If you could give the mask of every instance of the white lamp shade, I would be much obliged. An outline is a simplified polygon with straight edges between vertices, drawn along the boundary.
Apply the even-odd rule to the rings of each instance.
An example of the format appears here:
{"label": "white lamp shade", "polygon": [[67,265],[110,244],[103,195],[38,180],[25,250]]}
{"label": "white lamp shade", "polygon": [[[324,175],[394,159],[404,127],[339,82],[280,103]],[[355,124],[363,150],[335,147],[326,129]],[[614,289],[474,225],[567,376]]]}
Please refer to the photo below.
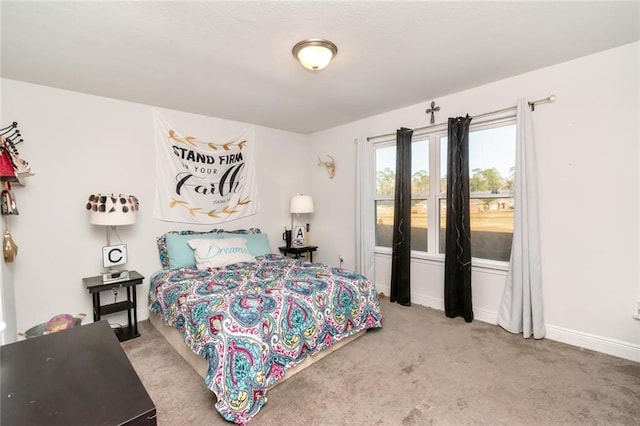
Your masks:
{"label": "white lamp shade", "polygon": [[298,214],[305,213],[310,213],[314,212],[314,206],[313,201],[311,196],[307,195],[302,195],[300,194],[292,197],[290,204],[290,212]]}
{"label": "white lamp shade", "polygon": [[91,224],[107,226],[115,226],[130,225],[136,223],[136,217],[139,206],[139,202],[135,196],[131,195],[126,196],[121,194],[118,195],[110,193],[108,194],[92,194],[89,198],[86,208],[89,212],[89,220]]}

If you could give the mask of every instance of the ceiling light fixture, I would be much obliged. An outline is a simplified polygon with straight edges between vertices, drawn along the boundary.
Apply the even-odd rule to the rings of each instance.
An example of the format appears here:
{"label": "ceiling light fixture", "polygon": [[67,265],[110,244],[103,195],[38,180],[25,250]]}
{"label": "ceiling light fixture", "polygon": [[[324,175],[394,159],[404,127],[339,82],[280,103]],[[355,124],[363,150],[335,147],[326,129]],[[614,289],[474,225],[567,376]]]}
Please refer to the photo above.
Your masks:
{"label": "ceiling light fixture", "polygon": [[324,69],[337,54],[338,49],[336,45],[328,40],[320,39],[309,39],[298,42],[293,48],[292,53],[304,67],[312,71],[318,71]]}

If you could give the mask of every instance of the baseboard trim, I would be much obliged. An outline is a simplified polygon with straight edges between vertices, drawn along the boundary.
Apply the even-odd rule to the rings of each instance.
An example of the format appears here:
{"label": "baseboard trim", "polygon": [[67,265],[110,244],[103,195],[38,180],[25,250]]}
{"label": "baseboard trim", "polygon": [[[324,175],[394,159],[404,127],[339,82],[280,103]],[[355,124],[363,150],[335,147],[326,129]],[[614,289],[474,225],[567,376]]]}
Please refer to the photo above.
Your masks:
{"label": "baseboard trim", "polygon": [[138,321],[138,322],[143,321],[149,319],[150,315],[149,307],[145,305],[146,306],[138,306],[136,313]]}
{"label": "baseboard trim", "polygon": [[630,343],[569,329],[546,324],[546,338],[571,345],[588,349],[633,361],[640,362],[640,345]]}
{"label": "baseboard trim", "polygon": [[497,319],[498,313],[494,311],[491,311],[475,307],[474,306],[473,312],[474,310],[474,318],[483,322],[488,323],[492,325],[498,325]]}
{"label": "baseboard trim", "polygon": [[425,306],[443,311],[444,311],[444,300],[439,298],[423,295],[412,293],[411,298],[412,303],[419,304],[417,305]]}
{"label": "baseboard trim", "polygon": [[[412,303],[444,311],[444,299],[415,293],[411,293],[411,299]],[[476,319],[493,325],[497,325],[497,312],[474,307],[474,319]]]}
{"label": "baseboard trim", "polygon": [[[545,324],[546,332],[546,338],[563,343],[626,359],[633,361],[640,362],[640,345],[617,340],[552,325]],[[411,295],[412,303],[444,311],[444,299],[413,293]],[[497,326],[498,312],[474,307],[474,319]],[[388,296],[391,288],[377,289],[383,292]]]}
{"label": "baseboard trim", "polygon": [[[640,345],[625,342],[591,334],[547,324],[545,324],[546,333],[545,337],[549,339],[570,345],[634,361],[640,362]],[[499,313],[478,308],[474,308],[474,315],[475,319],[494,325],[498,324],[497,318]]]}

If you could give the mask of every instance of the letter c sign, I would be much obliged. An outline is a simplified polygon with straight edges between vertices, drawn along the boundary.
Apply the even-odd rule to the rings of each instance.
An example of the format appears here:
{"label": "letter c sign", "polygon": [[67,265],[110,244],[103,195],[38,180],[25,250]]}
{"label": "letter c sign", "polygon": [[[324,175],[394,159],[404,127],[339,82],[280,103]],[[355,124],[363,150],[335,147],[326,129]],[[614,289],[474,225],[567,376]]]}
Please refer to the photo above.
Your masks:
{"label": "letter c sign", "polygon": [[121,265],[127,263],[127,245],[117,245],[115,246],[109,246],[103,247],[103,267],[109,267]]}

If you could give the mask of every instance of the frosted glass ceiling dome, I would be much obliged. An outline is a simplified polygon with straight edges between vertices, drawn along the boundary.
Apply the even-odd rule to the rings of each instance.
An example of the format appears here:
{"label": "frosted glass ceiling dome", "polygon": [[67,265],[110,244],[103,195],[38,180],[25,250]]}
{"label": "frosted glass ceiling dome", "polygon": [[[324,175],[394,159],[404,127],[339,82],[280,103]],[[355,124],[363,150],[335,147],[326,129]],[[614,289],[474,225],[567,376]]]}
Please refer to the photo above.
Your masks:
{"label": "frosted glass ceiling dome", "polygon": [[321,39],[309,39],[298,42],[293,48],[293,54],[305,68],[314,71],[318,71],[324,69],[337,54],[337,46],[333,43],[327,40]]}

